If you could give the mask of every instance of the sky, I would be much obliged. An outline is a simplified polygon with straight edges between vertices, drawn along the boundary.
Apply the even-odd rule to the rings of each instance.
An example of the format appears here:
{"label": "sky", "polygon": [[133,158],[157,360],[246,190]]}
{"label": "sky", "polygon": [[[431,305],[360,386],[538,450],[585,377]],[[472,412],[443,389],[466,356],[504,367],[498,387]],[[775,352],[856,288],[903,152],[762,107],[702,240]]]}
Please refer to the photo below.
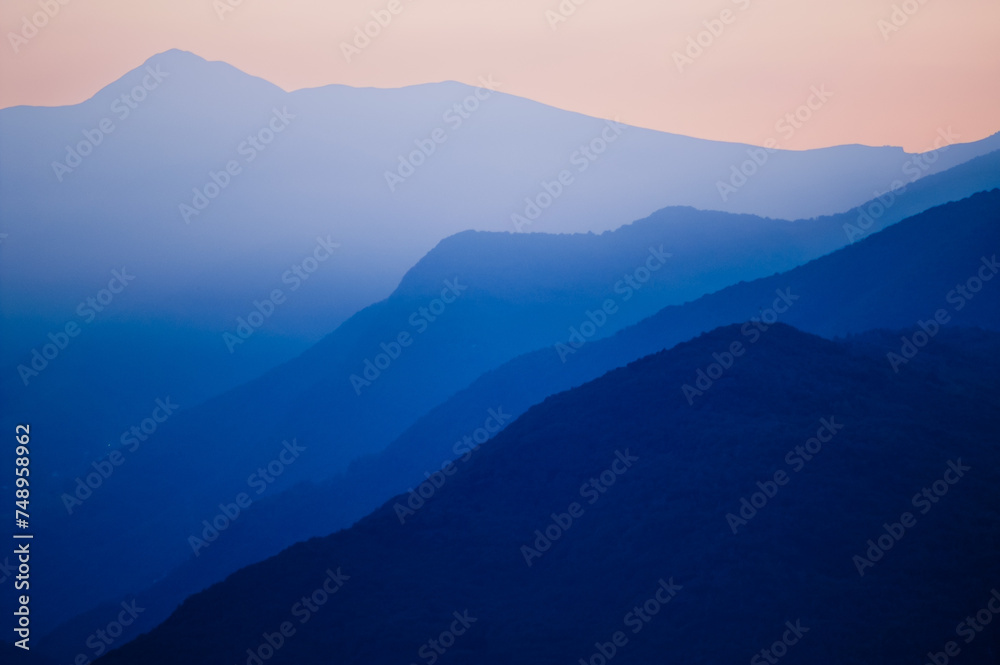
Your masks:
{"label": "sky", "polygon": [[688,136],[761,145],[773,138],[782,149],[806,149],[844,144],[893,145],[915,152],[930,149],[940,129],[949,129],[967,143],[996,133],[1000,93],[1000,3],[995,0],[838,0],[832,3],[798,0],[136,0],[4,0],[0,21],[7,43],[0,48],[0,109],[22,104],[52,106],[79,103],[157,53],[176,48],[228,63],[289,90],[335,83],[357,86],[395,87],[450,79],[476,85],[481,77],[493,77],[501,91],[581,113]]}

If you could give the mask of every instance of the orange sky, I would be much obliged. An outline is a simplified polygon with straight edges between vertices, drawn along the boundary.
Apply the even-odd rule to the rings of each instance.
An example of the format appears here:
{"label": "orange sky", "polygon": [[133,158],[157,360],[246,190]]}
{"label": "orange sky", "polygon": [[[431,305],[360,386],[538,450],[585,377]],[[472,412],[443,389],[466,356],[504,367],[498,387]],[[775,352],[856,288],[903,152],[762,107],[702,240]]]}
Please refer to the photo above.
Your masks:
{"label": "orange sky", "polygon": [[[290,90],[332,83],[386,87],[452,79],[474,84],[481,75],[492,74],[505,92],[599,117],[620,117],[631,124],[692,136],[760,144],[775,137],[783,148],[804,149],[838,144],[899,145],[913,151],[928,150],[939,128],[950,127],[968,142],[1000,131],[997,112],[1000,99],[1000,2],[989,0],[837,0],[833,2],[785,0],[4,0],[0,20],[7,44],[0,48],[0,108],[21,104],[54,105],[80,102],[157,52],[179,47],[213,60],[223,60]],[[833,95],[790,138],[777,132],[776,123],[810,98],[812,86],[823,86]],[[371,19],[374,10],[392,19],[370,43],[348,61],[340,47]],[[679,67],[675,55],[706,29],[705,20],[719,35],[701,34],[704,49]],[[48,5],[52,18],[39,13],[37,33],[23,25]],[[552,18],[561,6],[576,9],[564,22]],[[239,4],[220,18],[218,7]]]}

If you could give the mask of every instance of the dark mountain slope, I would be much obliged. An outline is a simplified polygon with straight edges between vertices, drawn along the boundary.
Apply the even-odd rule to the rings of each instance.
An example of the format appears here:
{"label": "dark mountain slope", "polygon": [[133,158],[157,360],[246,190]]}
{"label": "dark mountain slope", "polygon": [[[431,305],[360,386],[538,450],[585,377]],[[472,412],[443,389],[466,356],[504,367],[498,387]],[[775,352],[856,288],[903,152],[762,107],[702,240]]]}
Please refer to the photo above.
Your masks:
{"label": "dark mountain slope", "polygon": [[[295,546],[189,599],[167,622],[99,663],[242,662],[287,620],[294,631],[268,663],[417,662],[421,647],[454,625],[452,612],[466,612],[477,620],[438,662],[533,663],[586,660],[619,630],[628,638],[615,661],[709,663],[748,660],[783,636],[786,620],[808,629],[787,662],[910,663],[944,647],[961,619],[984,606],[1000,574],[1000,563],[990,555],[1000,543],[987,507],[999,503],[1000,452],[995,439],[1000,423],[1000,335],[975,330],[946,330],[897,376],[884,358],[896,345],[896,335],[874,333],[835,344],[778,324],[764,333],[693,408],[678,389],[710,355],[743,338],[739,326],[722,328],[532,407],[401,526],[396,513],[400,496],[349,530]],[[899,521],[910,525],[909,512],[917,522],[860,577],[855,559]],[[300,600],[322,586],[328,570],[349,576],[337,592],[302,623]],[[670,603],[647,622],[634,622],[633,608],[654,597],[661,580],[676,591]],[[996,633],[988,631],[962,650],[974,662],[996,662]],[[924,513],[912,497],[944,477],[946,493]],[[759,503],[735,536],[726,515],[739,512],[743,497]],[[807,463],[797,449],[818,435],[827,441]],[[565,529],[551,527],[555,518],[571,510],[578,516]],[[524,546],[546,550],[527,566]],[[773,496],[764,505],[754,496],[759,483]],[[589,479],[604,479],[603,494],[586,488]],[[549,531],[554,543],[537,542],[536,530]]]}

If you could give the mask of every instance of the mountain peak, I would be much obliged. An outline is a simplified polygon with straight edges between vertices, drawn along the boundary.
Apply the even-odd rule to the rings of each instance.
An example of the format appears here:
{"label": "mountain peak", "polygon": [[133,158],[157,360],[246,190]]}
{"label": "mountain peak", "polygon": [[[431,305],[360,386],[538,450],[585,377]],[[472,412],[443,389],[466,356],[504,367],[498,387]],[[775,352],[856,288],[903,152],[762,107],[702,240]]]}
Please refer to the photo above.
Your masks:
{"label": "mountain peak", "polygon": [[150,65],[172,63],[182,64],[206,63],[210,61],[192,52],[175,48],[173,48],[153,55],[146,60],[142,65]]}
{"label": "mountain peak", "polygon": [[258,96],[269,96],[285,92],[277,86],[264,79],[249,74],[223,61],[207,60],[196,53],[174,48],[152,55],[148,59],[102,89],[90,101],[96,101],[98,107],[103,109],[111,99],[117,98],[125,91],[148,80],[151,70],[158,72],[156,79],[157,85],[160,80],[169,81],[177,99],[198,100],[192,108],[205,108],[205,100],[221,96],[231,99],[234,93],[245,95],[243,104],[249,103]]}

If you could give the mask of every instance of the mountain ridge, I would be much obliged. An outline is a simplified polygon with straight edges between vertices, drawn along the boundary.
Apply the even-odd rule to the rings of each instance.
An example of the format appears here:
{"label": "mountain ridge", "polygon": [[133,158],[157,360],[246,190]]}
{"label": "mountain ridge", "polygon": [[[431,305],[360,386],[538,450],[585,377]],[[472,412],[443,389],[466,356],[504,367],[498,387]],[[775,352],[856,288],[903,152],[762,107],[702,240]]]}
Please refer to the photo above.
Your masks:
{"label": "mountain ridge", "polygon": [[[643,356],[691,339],[717,326],[758,316],[757,303],[775,301],[775,290],[790,288],[790,295],[799,300],[779,319],[826,335],[830,317],[842,321],[836,333],[860,332],[873,326],[894,329],[934,315],[935,307],[951,306],[933,296],[933,284],[948,283],[951,273],[928,273],[921,253],[892,261],[899,247],[909,247],[917,237],[959,278],[965,272],[960,257],[992,238],[1000,246],[995,212],[1000,210],[1000,189],[961,202],[945,204],[889,228],[862,241],[782,274],[733,285],[685,304],[667,307],[646,319],[602,339],[589,339],[581,348],[562,354],[550,346],[518,357],[484,374],[423,415],[379,454],[353,461],[345,475],[319,484],[296,487],[262,502],[227,533],[227,540],[208,553],[179,567],[156,589],[143,596],[156,608],[149,615],[161,617],[180,599],[171,594],[182,588],[193,590],[231,573],[234,560],[244,562],[273,553],[277,542],[260,544],[257,534],[279,530],[295,541],[344,528],[377,506],[388,495],[424,483],[424,477],[451,460],[462,469],[472,457],[475,443],[461,441],[482,426],[488,410],[497,408],[515,418],[552,395],[596,379]],[[953,325],[984,325],[1000,331],[996,305],[1000,292],[989,291],[958,315]],[[845,307],[823,290],[831,275],[841,276],[832,281],[858,301],[873,300],[864,289],[876,294],[874,315],[843,314]],[[321,516],[311,515],[308,506],[316,504],[332,506]],[[939,249],[947,236],[956,249],[944,253]],[[698,367],[693,367],[686,383],[696,386]],[[894,300],[908,304],[901,314],[890,305]],[[900,281],[883,282],[884,276],[898,274]],[[745,343],[753,338],[745,334],[734,338]],[[924,290],[924,283],[932,284],[929,296]],[[931,279],[916,279],[926,272]]]}
{"label": "mountain ridge", "polygon": [[[627,660],[643,662],[668,646],[686,662],[706,662],[707,617],[719,618],[718,593],[742,589],[724,618],[743,617],[710,652],[720,660],[733,660],[760,643],[792,613],[817,630],[814,644],[798,647],[801,658],[837,650],[840,662],[856,662],[863,655],[898,664],[917,658],[949,631],[951,618],[987,590],[991,573],[967,546],[993,540],[964,510],[995,495],[997,449],[982,435],[997,423],[995,368],[1000,334],[949,329],[900,376],[883,361],[894,337],[875,333],[835,343],[776,323],[696,406],[688,406],[677,388],[706,355],[740,337],[740,326],[726,326],[615,370],[597,380],[550,397],[523,414],[401,525],[393,504],[406,503],[406,494],[393,498],[349,530],[300,543],[187,600],[162,626],[97,662],[214,662],[247,658],[271,625],[279,625],[295,597],[317,584],[311,579],[330,566],[353,577],[331,604],[273,655],[273,662],[320,663],[334,654],[344,663],[404,659],[435,631],[435,622],[456,608],[470,607],[485,631],[460,647],[463,657],[500,664],[528,647],[537,662],[584,657],[613,632],[616,619],[654,592],[659,578],[683,587],[667,618],[629,648]],[[975,470],[930,517],[917,517],[918,527],[871,572],[859,577],[852,559],[885,520],[896,518],[913,490],[939,476],[949,460],[970,462]],[[812,435],[825,418],[834,427],[834,442],[789,485],[736,536],[725,518],[758,481],[771,476],[786,452]],[[577,489],[616,460],[616,450],[636,462],[591,503]],[[917,575],[931,581],[976,561],[965,582],[926,581],[935,593],[921,596],[902,581]],[[255,612],[245,625],[237,601],[252,589]],[[888,639],[878,618],[898,615],[909,612],[905,629],[896,622]],[[564,525],[548,546],[532,545],[552,522]],[[942,440],[934,423],[961,418],[959,426]],[[194,630],[212,630],[211,645],[195,636]],[[526,565],[525,544],[542,554]],[[829,508],[820,524],[814,518],[825,505]],[[935,542],[941,552],[926,554]]]}

